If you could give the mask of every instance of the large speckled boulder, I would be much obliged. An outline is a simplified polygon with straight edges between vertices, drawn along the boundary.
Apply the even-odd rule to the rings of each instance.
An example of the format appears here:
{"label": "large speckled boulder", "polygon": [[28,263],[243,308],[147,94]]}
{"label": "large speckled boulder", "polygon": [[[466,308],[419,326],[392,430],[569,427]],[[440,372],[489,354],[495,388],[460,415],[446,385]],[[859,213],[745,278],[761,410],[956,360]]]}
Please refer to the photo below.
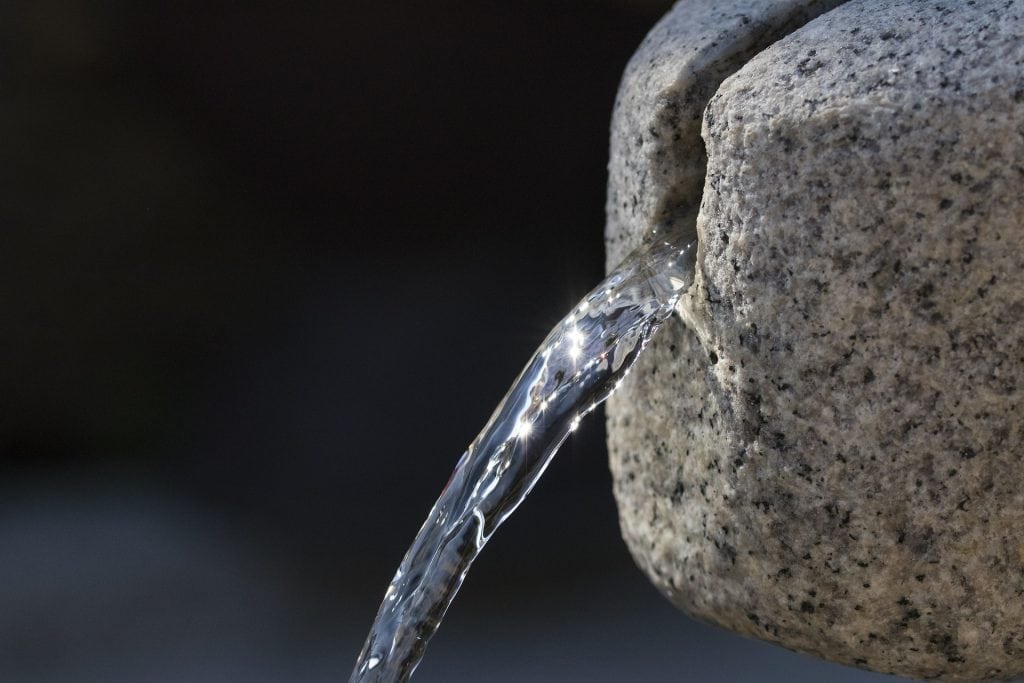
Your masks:
{"label": "large speckled boulder", "polygon": [[[700,243],[696,284],[680,305],[681,317],[662,332],[609,405],[609,444],[623,533],[638,563],[673,602],[697,617],[827,659],[909,676],[953,680],[1005,679],[1024,672],[1024,137],[1024,0],[852,0],[807,23],[754,57],[721,85],[704,114],[707,169],[697,225]],[[627,71],[613,125],[608,236],[610,253],[621,254],[664,216],[686,217],[695,170],[688,124],[666,122],[676,96],[656,65],[673,60],[682,81],[689,77],[683,55],[703,45],[671,22],[685,8],[679,6],[652,36],[675,30],[680,39],[649,41]],[[644,155],[649,131],[653,142],[678,155]]]}

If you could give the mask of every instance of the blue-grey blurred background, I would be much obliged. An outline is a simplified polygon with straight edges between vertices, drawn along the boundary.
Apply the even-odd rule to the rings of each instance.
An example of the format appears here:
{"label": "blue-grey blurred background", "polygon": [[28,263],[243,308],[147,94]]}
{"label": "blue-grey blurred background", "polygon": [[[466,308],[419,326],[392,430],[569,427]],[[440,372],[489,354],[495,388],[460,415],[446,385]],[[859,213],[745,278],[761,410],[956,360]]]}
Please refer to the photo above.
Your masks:
{"label": "blue-grey blurred background", "polygon": [[[603,273],[602,233],[608,122],[616,86],[629,55],[669,3],[662,0],[522,0],[236,3],[225,0],[11,0],[0,7],[0,681],[345,681],[388,580],[456,460],[544,333]],[[537,490],[480,559],[416,677],[420,681],[867,681],[881,678],[793,654],[692,622],[663,601],[633,565],[619,537],[599,417],[567,445]]]}

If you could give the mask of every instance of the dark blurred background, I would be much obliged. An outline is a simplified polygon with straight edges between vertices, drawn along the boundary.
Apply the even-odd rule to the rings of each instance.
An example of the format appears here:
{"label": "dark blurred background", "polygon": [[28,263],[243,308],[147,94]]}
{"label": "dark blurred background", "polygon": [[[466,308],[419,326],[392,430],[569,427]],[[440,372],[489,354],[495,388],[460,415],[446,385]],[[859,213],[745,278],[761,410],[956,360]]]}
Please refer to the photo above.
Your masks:
{"label": "dark blurred background", "polygon": [[[600,278],[608,119],[618,81],[629,55],[670,2],[656,0],[231,3],[226,1],[34,0],[0,5],[0,440],[0,681],[345,681],[388,580],[456,460],[550,325]],[[599,416],[569,443],[537,490],[482,556],[416,677],[419,681],[866,680],[872,677],[738,638],[688,620],[662,600],[633,565],[619,537]]]}

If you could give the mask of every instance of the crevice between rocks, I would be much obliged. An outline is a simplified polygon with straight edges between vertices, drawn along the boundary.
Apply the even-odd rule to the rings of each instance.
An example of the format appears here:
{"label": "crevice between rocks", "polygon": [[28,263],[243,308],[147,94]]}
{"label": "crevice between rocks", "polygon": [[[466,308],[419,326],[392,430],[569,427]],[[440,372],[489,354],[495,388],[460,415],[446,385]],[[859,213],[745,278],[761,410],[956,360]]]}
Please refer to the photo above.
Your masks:
{"label": "crevice between rocks", "polygon": [[[613,116],[607,228],[609,267],[616,265],[627,252],[650,236],[690,225],[694,232],[705,188],[707,156],[700,130],[706,107],[723,82],[758,54],[817,17],[841,5],[849,0],[787,0],[712,2],[697,0],[680,0],[650,32],[627,66]],[[621,203],[615,195],[615,185],[631,185],[626,177],[616,178],[616,170],[632,169],[640,178],[630,200]],[[678,60],[678,71],[661,89],[651,87],[651,73],[674,59]],[[637,215],[638,193],[648,192],[653,206]],[[650,160],[648,169],[636,167],[638,157]],[[614,248],[618,241],[624,241],[630,248]],[[703,252],[698,244],[698,271]],[[632,215],[623,216],[632,203]]]}

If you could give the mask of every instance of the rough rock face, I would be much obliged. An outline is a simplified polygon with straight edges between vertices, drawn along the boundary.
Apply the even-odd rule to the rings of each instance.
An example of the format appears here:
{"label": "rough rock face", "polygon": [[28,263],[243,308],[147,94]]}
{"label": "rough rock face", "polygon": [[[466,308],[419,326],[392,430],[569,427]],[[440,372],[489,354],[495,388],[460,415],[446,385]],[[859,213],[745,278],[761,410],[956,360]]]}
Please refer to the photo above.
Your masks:
{"label": "rough rock face", "polygon": [[[639,564],[675,603],[696,617],[829,659],[896,674],[952,680],[1007,678],[1024,672],[1024,0],[852,0],[803,26],[751,59],[720,87],[703,115],[708,158],[698,225],[698,280],[679,310],[689,327],[676,321],[660,335],[608,406],[611,463],[625,539]],[[673,62],[688,77],[686,60],[671,61],[701,45],[682,38],[649,41],[627,71],[613,125],[608,237],[613,256],[664,215],[684,216],[697,162],[653,153],[626,144],[663,125],[666,107],[657,104],[672,77],[655,67]],[[700,144],[695,139],[671,148],[678,158]],[[671,31],[679,6],[652,36]]]}
{"label": "rough rock face", "polygon": [[694,222],[700,203],[706,167],[706,155],[700,136],[703,111],[720,84],[756,54],[817,15],[840,4],[842,0],[681,0],[651,31],[626,68],[616,101],[610,148],[606,243],[609,268],[617,265],[653,226],[667,226],[676,221]]}

